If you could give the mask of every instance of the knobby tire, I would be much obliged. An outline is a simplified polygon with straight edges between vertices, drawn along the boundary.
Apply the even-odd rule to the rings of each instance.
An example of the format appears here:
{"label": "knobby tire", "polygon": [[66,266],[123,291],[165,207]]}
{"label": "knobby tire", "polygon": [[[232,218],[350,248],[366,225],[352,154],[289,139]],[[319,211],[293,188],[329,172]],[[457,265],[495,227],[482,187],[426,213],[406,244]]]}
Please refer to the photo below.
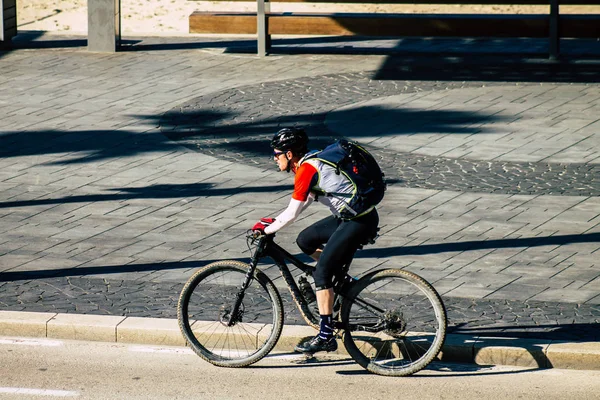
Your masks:
{"label": "knobby tire", "polygon": [[[431,285],[422,278],[408,271],[397,269],[386,269],[367,274],[355,283],[342,303],[342,322],[346,328],[343,340],[347,351],[356,362],[369,371],[379,375],[392,376],[405,376],[413,374],[424,368],[435,359],[442,347],[445,339],[447,323],[446,311],[440,296]],[[386,320],[388,329],[379,329],[377,333],[368,331],[381,322]]]}
{"label": "knobby tire", "polygon": [[187,282],[182,290],[177,306],[179,326],[184,337],[194,352],[203,359],[215,365],[225,367],[242,367],[255,363],[267,355],[275,346],[281,334],[283,326],[283,305],[280,295],[271,280],[263,273],[257,269],[242,302],[239,321],[232,326],[227,326],[227,320],[248,269],[250,265],[237,261],[218,261],[210,264],[197,271]]}

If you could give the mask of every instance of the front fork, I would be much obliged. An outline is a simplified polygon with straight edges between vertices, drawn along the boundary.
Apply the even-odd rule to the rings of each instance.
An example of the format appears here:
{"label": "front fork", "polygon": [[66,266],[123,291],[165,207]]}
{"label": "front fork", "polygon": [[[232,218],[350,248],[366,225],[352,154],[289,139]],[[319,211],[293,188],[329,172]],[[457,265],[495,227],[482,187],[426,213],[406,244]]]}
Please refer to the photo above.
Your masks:
{"label": "front fork", "polygon": [[258,262],[262,256],[267,244],[267,236],[263,236],[258,239],[259,241],[257,248],[252,257],[246,274],[239,290],[236,295],[236,299],[228,319],[226,323],[228,327],[234,326],[236,323],[241,321],[241,317],[239,314],[240,310],[245,294],[246,289],[248,288],[252,281]]}

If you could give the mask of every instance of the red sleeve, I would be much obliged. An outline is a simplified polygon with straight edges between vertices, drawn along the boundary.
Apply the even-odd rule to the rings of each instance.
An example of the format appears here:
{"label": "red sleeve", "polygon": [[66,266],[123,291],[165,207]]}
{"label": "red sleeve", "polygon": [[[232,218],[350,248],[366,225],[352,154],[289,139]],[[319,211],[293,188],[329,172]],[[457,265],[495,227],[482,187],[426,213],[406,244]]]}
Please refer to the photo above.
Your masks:
{"label": "red sleeve", "polygon": [[297,169],[295,177],[294,190],[292,197],[293,199],[301,201],[307,201],[311,188],[313,179],[317,173],[317,171],[315,167],[309,163],[305,162]]}

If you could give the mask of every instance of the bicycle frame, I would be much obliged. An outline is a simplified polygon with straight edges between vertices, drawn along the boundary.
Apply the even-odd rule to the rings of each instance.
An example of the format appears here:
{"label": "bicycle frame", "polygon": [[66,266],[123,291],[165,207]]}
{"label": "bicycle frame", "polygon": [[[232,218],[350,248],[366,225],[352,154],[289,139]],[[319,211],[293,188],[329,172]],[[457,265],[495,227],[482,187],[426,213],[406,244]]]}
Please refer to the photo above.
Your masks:
{"label": "bicycle frame", "polygon": [[278,245],[273,241],[274,235],[263,235],[253,240],[258,240],[258,244],[255,251],[252,255],[248,270],[240,289],[237,294],[235,303],[227,322],[227,326],[232,326],[237,322],[236,318],[246,290],[252,281],[254,275],[259,261],[265,257],[271,257],[275,262],[281,272],[284,279],[290,290],[296,302],[300,298],[299,309],[311,322],[314,318],[310,318],[311,313],[306,313],[304,308],[308,306],[291,274],[290,270],[285,261],[286,259],[290,261],[297,267],[304,272],[308,274],[312,274],[312,267],[302,262]]}
{"label": "bicycle frame", "polygon": [[[248,270],[239,292],[237,294],[235,303],[228,322],[228,327],[233,325],[238,321],[233,317],[238,315],[239,308],[243,300],[245,291],[252,281],[257,265],[262,258],[269,257],[275,262],[296,304],[298,309],[306,321],[311,323],[316,326],[318,323],[318,319],[311,311],[294,278],[286,261],[290,262],[300,270],[308,275],[312,275],[314,271],[314,267],[306,264],[274,242],[274,234],[272,235],[264,235],[257,238],[258,242],[256,249],[252,255]],[[335,286],[334,290],[336,297],[334,308],[338,310],[341,303],[341,299],[345,296],[354,281],[348,274],[341,282],[341,284]],[[374,332],[380,331],[386,327],[380,324],[374,324],[373,326],[357,325],[351,327],[347,326],[342,326],[340,321],[336,321],[336,328],[343,329],[360,330]],[[379,312],[385,311],[371,304],[367,304],[361,298],[356,298],[355,301],[363,307],[370,308]]]}
{"label": "bicycle frame", "polygon": [[259,237],[257,246],[252,257],[246,278],[247,284],[249,284],[259,261],[266,257],[270,257],[277,266],[300,312],[306,321],[316,325],[318,321],[317,317],[310,311],[309,306],[301,292],[291,272],[287,263],[288,261],[304,273],[311,276],[315,268],[306,264],[274,242],[274,235],[265,235]]}

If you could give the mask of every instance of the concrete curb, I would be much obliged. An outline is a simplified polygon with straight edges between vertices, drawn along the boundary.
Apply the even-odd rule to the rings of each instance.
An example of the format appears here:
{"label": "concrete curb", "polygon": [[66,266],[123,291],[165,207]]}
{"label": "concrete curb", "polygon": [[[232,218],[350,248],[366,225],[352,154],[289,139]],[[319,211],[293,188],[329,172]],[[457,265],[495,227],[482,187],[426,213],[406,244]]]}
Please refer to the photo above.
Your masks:
{"label": "concrete curb", "polygon": [[[42,337],[46,338],[176,346],[186,346],[176,319],[147,318],[80,314],[45,313],[31,312],[0,311],[0,336],[27,337]],[[600,370],[600,342],[572,342],[530,339],[506,338],[449,334],[439,357],[442,361],[472,363],[480,365],[505,365],[544,368],[556,368],[590,370]],[[293,346],[300,340],[315,334],[315,330],[307,326],[285,325],[276,349],[282,351],[293,351]],[[341,345],[337,353],[345,355],[345,349]],[[198,329],[202,330],[202,322],[198,322]]]}

